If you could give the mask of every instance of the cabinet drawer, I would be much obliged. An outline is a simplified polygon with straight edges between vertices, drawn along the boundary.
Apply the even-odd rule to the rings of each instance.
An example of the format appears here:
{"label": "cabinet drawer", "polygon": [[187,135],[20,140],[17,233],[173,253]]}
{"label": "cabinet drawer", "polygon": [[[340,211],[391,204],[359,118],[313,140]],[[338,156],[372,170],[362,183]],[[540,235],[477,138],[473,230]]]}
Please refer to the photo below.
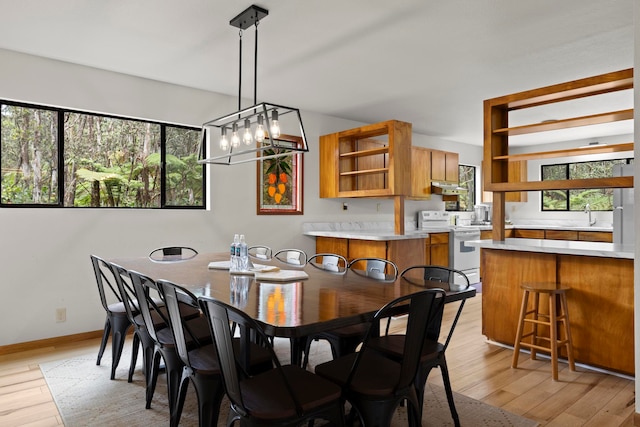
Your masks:
{"label": "cabinet drawer", "polygon": [[525,229],[515,229],[514,232],[514,237],[517,238],[525,238],[544,239],[545,237],[545,231],[543,230]]}
{"label": "cabinet drawer", "polygon": [[428,235],[430,236],[430,241],[431,245],[438,244],[444,244],[449,242],[449,233],[432,233]]}
{"label": "cabinet drawer", "polygon": [[588,231],[578,231],[578,240],[585,241],[599,242],[603,242],[612,243],[613,239],[612,232],[602,232],[594,231],[596,232]]}
{"label": "cabinet drawer", "polygon": [[545,238],[555,240],[578,240],[578,232],[569,230],[545,230]]}

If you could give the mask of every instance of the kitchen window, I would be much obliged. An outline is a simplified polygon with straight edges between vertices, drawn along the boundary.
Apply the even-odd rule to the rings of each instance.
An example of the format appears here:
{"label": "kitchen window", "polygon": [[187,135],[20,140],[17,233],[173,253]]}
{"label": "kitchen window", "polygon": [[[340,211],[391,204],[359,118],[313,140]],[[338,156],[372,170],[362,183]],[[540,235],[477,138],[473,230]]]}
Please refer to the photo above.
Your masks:
{"label": "kitchen window", "polygon": [[473,211],[475,203],[476,175],[476,167],[468,165],[459,165],[459,186],[466,189],[467,191],[460,194],[457,201],[453,202],[445,202],[445,209],[449,211]]}
{"label": "kitchen window", "polygon": [[[611,211],[613,207],[613,189],[609,188],[601,189],[543,190],[541,197],[542,211],[583,211],[588,203],[592,211]],[[634,161],[630,158],[621,159],[542,165],[541,170],[542,180],[564,180],[594,178],[604,178],[613,176],[613,165],[618,164],[628,164]]]}
{"label": "kitchen window", "polygon": [[0,101],[0,206],[39,207],[177,208],[205,209],[205,195],[204,166],[197,163],[197,156],[200,139],[200,129],[196,128],[34,105]]}

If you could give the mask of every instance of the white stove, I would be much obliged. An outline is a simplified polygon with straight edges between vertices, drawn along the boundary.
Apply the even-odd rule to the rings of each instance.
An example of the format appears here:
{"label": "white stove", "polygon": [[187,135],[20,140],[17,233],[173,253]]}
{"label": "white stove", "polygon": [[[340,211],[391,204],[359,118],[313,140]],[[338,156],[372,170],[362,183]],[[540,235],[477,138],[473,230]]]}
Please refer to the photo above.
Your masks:
{"label": "white stove", "polygon": [[476,225],[471,225],[459,226],[450,224],[450,215],[448,211],[420,211],[418,214],[418,229],[423,230],[448,228],[450,230],[449,243],[449,265],[453,268],[464,272],[468,277],[471,284],[478,283],[480,279],[479,266],[480,268],[480,249],[475,246],[467,245],[468,241],[480,239],[480,227]]}

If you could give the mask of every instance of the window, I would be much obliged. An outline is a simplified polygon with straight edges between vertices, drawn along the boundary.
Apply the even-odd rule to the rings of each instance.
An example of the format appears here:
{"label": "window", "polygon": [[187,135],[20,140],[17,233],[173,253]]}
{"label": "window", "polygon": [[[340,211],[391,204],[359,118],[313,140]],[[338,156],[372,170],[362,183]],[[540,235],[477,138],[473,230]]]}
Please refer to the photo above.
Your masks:
{"label": "window", "polygon": [[[582,189],[560,190],[543,190],[541,199],[543,211],[583,211],[588,202],[591,210],[608,211],[613,210],[613,188],[603,189]],[[613,177],[613,165],[631,163],[633,159],[616,159],[597,161],[545,165],[541,165],[541,172],[542,180],[562,180]]]}
{"label": "window", "polygon": [[38,106],[0,102],[1,113],[0,132],[0,206],[118,207],[141,208],[163,208],[168,207],[205,208],[204,166],[197,163],[200,129]]}
{"label": "window", "polygon": [[462,193],[458,196],[457,207],[457,211],[473,211],[475,203],[476,181],[476,167],[467,165],[459,165],[459,183],[460,187],[464,188],[468,191]]}

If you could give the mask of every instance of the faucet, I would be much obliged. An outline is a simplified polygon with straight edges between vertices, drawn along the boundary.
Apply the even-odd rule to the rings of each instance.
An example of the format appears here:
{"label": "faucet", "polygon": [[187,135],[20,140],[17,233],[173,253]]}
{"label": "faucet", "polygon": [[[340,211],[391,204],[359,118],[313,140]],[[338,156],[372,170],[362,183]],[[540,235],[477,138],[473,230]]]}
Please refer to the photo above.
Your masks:
{"label": "faucet", "polygon": [[595,224],[597,220],[596,218],[593,218],[593,221],[591,215],[591,211],[589,203],[588,202],[585,206],[585,208],[584,212],[588,214],[588,220],[589,226],[591,226]]}

